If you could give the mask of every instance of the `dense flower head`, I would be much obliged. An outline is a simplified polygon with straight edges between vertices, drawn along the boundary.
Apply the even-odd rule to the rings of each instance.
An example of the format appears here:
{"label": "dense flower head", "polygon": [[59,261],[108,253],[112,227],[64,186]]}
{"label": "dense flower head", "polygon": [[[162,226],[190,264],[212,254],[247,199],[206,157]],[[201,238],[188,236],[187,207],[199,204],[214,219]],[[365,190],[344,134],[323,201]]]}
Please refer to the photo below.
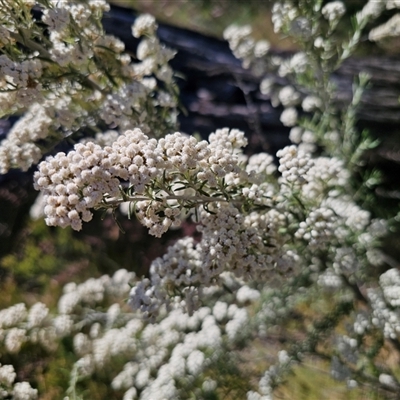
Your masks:
{"label": "dense flower head", "polygon": [[[89,141],[75,145],[74,150],[67,153],[58,153],[40,164],[35,176],[35,188],[44,194],[46,222],[50,225],[66,226],[71,225],[74,230],[81,230],[82,221],[90,221],[92,217],[91,209],[99,206],[108,198],[118,198],[121,193],[121,184],[126,182],[131,192],[137,196],[144,195],[137,203],[137,215],[144,225],[149,227],[152,234],[159,236],[172,225],[179,225],[182,217],[181,209],[177,207],[179,198],[185,199],[185,193],[181,196],[182,188],[174,182],[187,181],[196,193],[198,187],[204,186],[202,182],[207,181],[209,186],[214,187],[219,185],[224,176],[231,174],[240,174],[239,159],[240,149],[247,143],[242,132],[235,130],[221,129],[210,135],[209,144],[205,141],[198,142],[194,137],[190,137],[177,132],[159,140],[151,139],[138,128],[122,134],[109,146],[102,147]],[[148,192],[156,180],[159,189],[153,195]],[[159,212],[167,207],[164,217],[159,217]]]}
{"label": "dense flower head", "polygon": [[321,10],[323,16],[330,22],[331,22],[335,21],[339,19],[345,14],[346,10],[345,6],[342,1],[333,1],[326,4],[325,5]]}
{"label": "dense flower head", "polygon": [[375,28],[370,31],[368,37],[370,41],[379,41],[388,37],[396,37],[400,35],[400,13],[397,13],[389,20],[385,23]]}
{"label": "dense flower head", "polygon": [[157,26],[155,19],[152,15],[148,14],[142,14],[136,19],[135,23],[132,28],[132,32],[133,36],[137,38],[144,35],[150,35],[154,34],[155,30],[156,30]]}
{"label": "dense flower head", "polygon": [[248,179],[253,180],[254,178],[254,183],[260,184],[266,181],[270,176],[274,174],[277,169],[273,158],[271,154],[265,153],[259,153],[253,155],[248,158],[246,166],[246,171],[249,175]]}
{"label": "dense flower head", "polygon": [[373,18],[377,18],[385,8],[385,3],[383,2],[377,2],[372,0],[368,0],[368,1],[364,6],[356,15],[356,19],[359,24],[361,24],[368,20]]}
{"label": "dense flower head", "polygon": [[281,115],[280,120],[284,126],[286,126],[290,127],[295,125],[297,121],[298,117],[298,113],[295,107],[289,107],[284,110]]}
{"label": "dense flower head", "polygon": [[274,30],[276,33],[282,30],[284,26],[294,20],[298,15],[298,10],[288,0],[283,2],[277,2],[273,5],[272,12],[272,22],[274,26]]}
{"label": "dense flower head", "polygon": [[293,87],[289,85],[284,87],[280,90],[278,95],[279,99],[283,106],[288,107],[295,106],[299,103],[300,99],[300,95]]}
{"label": "dense flower head", "polygon": [[241,26],[231,25],[223,32],[224,39],[228,41],[233,54],[238,58],[242,60],[243,67],[247,68],[252,65],[256,71],[257,67],[257,59],[265,57],[269,53],[270,47],[270,43],[266,40],[262,40],[256,41],[251,37],[252,29],[250,25]]}
{"label": "dense flower head", "polygon": [[279,157],[279,161],[280,165],[278,169],[282,175],[282,179],[290,184],[291,183],[301,183],[301,184],[306,182],[305,176],[312,167],[313,167],[314,163],[309,154],[303,152],[298,150],[296,146],[290,146],[278,151],[277,156]]}

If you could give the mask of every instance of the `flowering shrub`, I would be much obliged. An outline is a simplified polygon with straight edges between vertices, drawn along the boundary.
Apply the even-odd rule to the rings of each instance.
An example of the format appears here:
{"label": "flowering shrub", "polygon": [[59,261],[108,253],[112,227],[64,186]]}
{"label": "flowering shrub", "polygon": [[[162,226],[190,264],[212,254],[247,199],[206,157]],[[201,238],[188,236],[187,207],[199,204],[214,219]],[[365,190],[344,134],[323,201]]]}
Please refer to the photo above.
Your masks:
{"label": "flowering shrub", "polygon": [[[133,124],[155,136],[161,136],[176,126],[177,102],[173,73],[167,62],[175,55],[173,51],[161,45],[155,35],[156,25],[154,19],[149,16],[139,19],[132,32],[135,37],[143,37],[137,51],[138,62],[133,63],[130,55],[124,53],[124,44],[117,38],[105,34],[101,24],[102,13],[110,8],[105,1],[95,0],[87,2],[27,1],[4,0],[0,12],[1,29],[0,34],[0,88],[1,117],[26,110],[0,145],[0,173],[5,174],[11,167],[26,170],[65,137],[93,136],[110,128],[126,129]],[[31,11],[32,6],[37,13],[41,13],[41,23],[38,22]]]}
{"label": "flowering shrub", "polygon": [[[75,138],[74,149],[45,157],[34,174],[34,187],[41,192],[46,224],[80,231],[96,209],[113,210],[124,205],[129,217],[134,216],[157,238],[189,218],[195,225],[200,238],[183,237],[170,246],[164,255],[152,261],[148,276],[141,279],[121,268],[113,275],[65,285],[55,312],[39,301],[28,309],[23,302],[0,311],[0,347],[10,360],[33,344],[52,354],[68,340],[74,360],[66,393],[68,399],[82,398],[88,378],[101,374],[121,399],[223,399],[225,390],[248,400],[269,399],[291,369],[311,354],[330,361],[333,378],[346,381],[350,389],[366,383],[394,398],[400,386],[398,371],[382,359],[385,351],[400,350],[400,273],[380,250],[381,241],[392,223],[380,217],[366,200],[371,188],[378,183],[376,173],[364,173],[363,153],[377,145],[366,133],[358,134],[355,114],[369,77],[361,74],[354,86],[353,98],[344,113],[337,110],[335,87],[329,77],[356,48],[364,28],[385,9],[385,3],[370,1],[354,16],[349,38],[341,42],[336,30],[347,12],[342,2],[279,1],[272,7],[274,30],[296,37],[300,51],[287,59],[269,54],[269,42],[252,40],[250,27],[231,26],[224,32],[234,54],[263,78],[259,89],[277,106],[283,106],[281,123],[292,128],[289,136],[293,143],[277,152],[277,167],[271,154],[245,155],[246,137],[240,130],[220,128],[203,141],[179,132],[171,133],[176,122],[177,104],[173,73],[167,63],[175,53],[158,43],[155,20],[147,14],[138,18],[132,29],[134,37],[144,36],[137,50],[138,63],[133,63],[118,40],[103,34],[100,19],[108,5],[96,0],[85,3],[6,1],[2,12],[0,74],[4,115],[26,111],[0,145],[0,165],[3,173],[13,167],[28,168],[65,136]],[[288,330],[288,345],[279,351],[276,363],[265,367],[258,385],[246,378],[237,388],[227,377],[247,374],[240,368],[239,349],[289,326],[291,319],[298,314],[309,324],[299,329],[300,338],[295,339]],[[14,366],[9,364],[0,366],[0,389],[3,397],[37,399],[37,391],[27,382],[15,382]],[[312,318],[300,312],[304,304],[315,311]],[[373,41],[384,35],[376,28],[369,35]],[[33,7],[42,16],[39,24],[30,13]],[[400,7],[396,1],[386,3],[387,8]],[[130,308],[122,301],[127,295]]]}

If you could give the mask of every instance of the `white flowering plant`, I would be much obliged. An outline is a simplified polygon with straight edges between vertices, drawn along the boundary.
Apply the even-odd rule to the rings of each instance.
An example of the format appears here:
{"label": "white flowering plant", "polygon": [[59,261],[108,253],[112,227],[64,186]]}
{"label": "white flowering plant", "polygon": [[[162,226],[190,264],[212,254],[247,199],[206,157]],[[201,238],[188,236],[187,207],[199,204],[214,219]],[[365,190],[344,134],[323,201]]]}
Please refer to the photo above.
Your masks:
{"label": "white flowering plant", "polygon": [[155,35],[156,25],[154,18],[148,16],[139,20],[131,33],[137,38],[142,38],[138,46],[135,63],[129,54],[124,52],[125,46],[119,39],[104,32],[101,23],[103,12],[109,10],[109,6],[105,1],[71,2],[44,1],[32,2],[3,0],[0,12],[0,100],[2,117],[18,113],[24,113],[0,145],[0,173],[4,173],[13,168],[27,169],[38,162],[42,156],[66,138],[75,142],[84,137],[93,137],[109,129],[126,129],[133,124],[154,136],[160,136],[175,128],[177,112],[177,91],[172,69],[167,65],[175,53],[161,44]]}
{"label": "white flowering plant", "polygon": [[[16,382],[13,361],[33,344],[52,355],[69,346],[69,357],[73,359],[69,382],[64,391],[68,399],[90,398],[90,380],[104,381],[115,396],[127,399],[215,399],[224,398],[271,399],[291,369],[311,356],[329,361],[333,378],[347,382],[348,390],[369,385],[386,398],[396,398],[400,385],[399,368],[383,359],[386,351],[400,352],[400,271],[379,248],[392,223],[373,210],[375,203],[372,188],[379,183],[377,172],[364,173],[364,152],[378,145],[367,133],[357,133],[356,114],[369,77],[361,74],[354,87],[352,100],[341,113],[331,75],[355,50],[366,25],[383,11],[385,4],[369,1],[354,17],[349,39],[341,42],[336,31],[347,10],[342,1],[279,1],[271,9],[275,31],[297,38],[300,51],[288,58],[271,55],[268,42],[252,40],[250,27],[229,26],[224,35],[236,56],[262,78],[259,90],[276,106],[282,106],[281,123],[291,127],[290,138],[294,144],[279,150],[275,157],[266,153],[247,155],[243,152],[248,140],[238,129],[219,128],[204,140],[171,130],[176,121],[177,103],[173,72],[167,64],[174,52],[163,47],[155,36],[156,23],[148,14],[138,18],[132,29],[134,37],[146,36],[137,48],[138,63],[132,63],[119,41],[104,34],[99,21],[107,4],[94,0],[87,3],[3,1],[9,14],[2,14],[0,73],[6,114],[26,111],[0,145],[2,172],[17,166],[24,170],[39,161],[45,148],[34,154],[34,147],[58,134],[60,139],[84,128],[93,128],[93,138],[85,138],[68,151],[46,156],[34,174],[34,189],[39,190],[46,224],[81,231],[97,209],[116,211],[123,206],[129,218],[134,216],[156,238],[190,220],[199,234],[178,239],[151,263],[147,276],[139,277],[125,269],[80,283],[66,283],[54,311],[40,301],[29,308],[22,302],[0,310],[0,347],[9,363],[0,366],[0,394],[4,397],[34,399],[39,395],[29,382]],[[258,384],[249,379],[249,373],[240,367],[243,348],[250,349],[263,340],[264,371],[258,371]],[[287,342],[279,352],[265,344],[279,329]],[[32,16],[31,9],[41,13],[41,25]],[[269,353],[278,353],[275,363],[267,362]],[[388,2],[387,7],[400,7],[399,2]],[[300,320],[293,332],[292,319]],[[97,132],[102,127],[116,131]]]}

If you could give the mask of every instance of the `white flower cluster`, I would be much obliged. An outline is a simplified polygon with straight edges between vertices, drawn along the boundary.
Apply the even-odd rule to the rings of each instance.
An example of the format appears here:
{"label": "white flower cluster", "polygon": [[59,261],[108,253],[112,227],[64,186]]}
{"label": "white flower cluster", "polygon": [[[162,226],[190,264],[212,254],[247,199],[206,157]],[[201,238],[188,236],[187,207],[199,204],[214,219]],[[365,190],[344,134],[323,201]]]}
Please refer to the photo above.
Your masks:
{"label": "white flower cluster", "polygon": [[97,279],[92,278],[79,285],[72,282],[66,285],[63,290],[63,294],[60,298],[58,304],[58,311],[60,315],[66,315],[73,314],[77,307],[84,305],[89,307],[97,303],[101,303],[106,295],[118,295],[126,294],[130,289],[129,283],[133,280],[135,276],[134,273],[121,269],[114,273],[112,277],[105,275]]}
{"label": "white flower cluster", "polygon": [[307,182],[306,175],[311,168],[313,167],[314,163],[309,154],[303,152],[298,150],[296,146],[288,146],[283,149],[278,151],[277,156],[279,160],[280,165],[278,169],[282,176],[282,181],[287,184],[302,184]]}
{"label": "white flower cluster", "polygon": [[342,335],[337,337],[336,347],[342,359],[351,364],[356,365],[359,357],[358,346],[357,339],[344,335]]}
{"label": "white flower cluster", "polygon": [[[125,391],[124,400],[133,398],[155,400],[185,398],[187,391],[193,390],[193,383],[202,380],[209,382],[203,372],[217,361],[223,350],[223,343],[227,341],[233,345],[239,336],[244,332],[249,320],[247,310],[235,304],[212,300],[214,294],[220,289],[216,288],[209,292],[208,306],[200,308],[190,316],[179,308],[174,309],[168,313],[162,313],[158,319],[151,324],[144,323],[140,314],[126,313],[120,305],[129,290],[128,283],[135,275],[125,270],[119,270],[111,277],[105,275],[97,279],[92,278],[80,284],[70,283],[65,286],[58,303],[58,314],[52,315],[43,303],[35,303],[28,312],[22,303],[1,311],[2,337],[17,329],[24,333],[25,340],[35,343],[40,334],[38,330],[52,328],[55,334],[51,338],[47,336],[46,340],[53,342],[53,347],[43,342],[37,342],[50,351],[54,350],[62,337],[67,336],[72,338],[74,351],[77,360],[71,372],[80,380],[89,378],[94,373],[101,370],[115,359],[124,360],[125,364],[122,369],[115,371],[111,385],[114,390]],[[37,399],[37,390],[31,388],[26,382],[13,384],[16,374],[11,365],[0,366],[0,384],[4,393],[12,393],[15,399]],[[198,387],[198,395],[218,389],[215,382]],[[248,295],[243,294],[247,304],[258,300],[257,292],[248,288]],[[17,353],[24,350],[9,348],[6,344],[5,351],[9,353]],[[107,301],[116,299],[118,302],[104,308],[106,297]]]}
{"label": "white flower cluster", "polygon": [[[265,155],[249,160],[244,170],[251,172],[244,178],[242,169],[240,183],[246,186],[242,190],[242,197],[236,196],[229,201],[215,201],[197,207],[196,219],[198,231],[202,233],[202,239],[197,243],[188,238],[177,241],[162,258],[158,258],[152,264],[149,277],[136,285],[131,291],[130,302],[134,308],[142,310],[148,318],[155,318],[163,307],[177,301],[191,313],[201,299],[203,289],[218,282],[222,274],[228,271],[247,281],[255,278],[266,279],[271,270],[288,271],[305,267],[292,247],[288,245],[291,236],[283,234],[295,220],[292,233],[295,239],[302,242],[311,254],[316,250],[329,252],[330,267],[326,275],[317,281],[324,287],[339,287],[342,282],[341,275],[349,276],[360,271],[364,264],[358,262],[357,257],[367,249],[375,246],[374,241],[387,232],[378,221],[371,221],[371,214],[357,206],[350,197],[342,194],[348,185],[349,174],[341,161],[335,158],[320,157],[312,159],[310,155],[298,150],[295,146],[289,146],[278,152],[281,176],[273,185],[274,177],[268,173],[270,159]],[[253,207],[264,206],[261,210],[245,213],[236,207],[235,201],[241,204],[253,197],[257,199],[251,203]],[[266,180],[270,179],[271,183],[252,184],[258,162],[263,166],[260,172]],[[342,247],[348,237],[357,238],[354,247]],[[296,194],[297,209],[290,200],[294,190]]]}
{"label": "white flower cluster", "polygon": [[142,76],[154,74],[161,80],[168,84],[172,83],[173,70],[166,64],[174,57],[175,52],[161,44],[155,34],[157,27],[154,17],[146,13],[145,15],[139,16],[132,27],[132,35],[138,38],[142,36],[146,37],[139,43],[137,51],[137,57],[141,62],[132,66],[133,76]]}
{"label": "white flower cluster", "polygon": [[369,212],[360,208],[354,202],[349,196],[343,195],[339,197],[328,197],[323,201],[323,205],[333,210],[335,214],[340,220],[341,227],[337,227],[335,234],[339,241],[344,241],[346,237],[351,236],[351,232],[357,233],[357,244],[361,244],[364,249],[367,249],[374,246],[374,242],[387,233],[386,227],[382,226],[382,230],[379,232],[375,230],[375,225],[379,225],[384,221],[378,220],[371,220],[371,216]]}
{"label": "white flower cluster", "polygon": [[39,343],[45,348],[50,349],[54,348],[55,331],[47,319],[48,311],[47,307],[41,303],[37,303],[27,312],[25,304],[20,303],[0,311],[0,341],[3,342],[5,349],[10,353],[18,353],[25,342]]}
{"label": "white flower cluster", "polygon": [[324,5],[324,6],[321,10],[322,15],[331,23],[337,21],[345,14],[346,10],[345,6],[342,1],[333,1]]}
{"label": "white flower cluster", "polygon": [[[69,335],[73,332],[75,324],[75,316],[83,306],[89,307],[101,302],[106,294],[120,296],[128,293],[130,289],[128,283],[135,275],[124,270],[118,270],[111,279],[106,275],[98,279],[91,279],[80,285],[72,283],[65,286],[63,295],[59,299],[58,306],[59,314],[55,316],[50,315],[48,307],[40,302],[34,304],[28,311],[23,303],[18,304],[0,311],[0,340],[3,344],[6,351],[11,354],[19,353],[23,344],[27,342],[38,344],[48,351],[53,351],[57,347],[59,338]],[[86,323],[83,319],[80,323]]]}
{"label": "white flower cluster", "polygon": [[382,329],[385,338],[389,338],[394,339],[398,338],[400,333],[400,310],[397,308],[393,309],[387,305],[387,303],[381,292],[377,289],[369,289],[368,293],[368,297],[371,305],[372,311],[372,324],[376,327]]}
{"label": "white flower cluster", "polygon": [[278,96],[279,102],[285,107],[292,107],[297,105],[300,101],[300,93],[297,92],[293,86],[289,85],[284,87],[279,91]]}
{"label": "white flower cluster", "polygon": [[382,12],[385,8],[385,2],[378,2],[374,0],[368,0],[368,1],[361,10],[362,11],[357,12],[356,17],[356,19],[359,25],[362,25],[369,21],[370,19],[374,19],[378,17]]}
{"label": "white flower cluster", "polygon": [[134,26],[132,26],[132,35],[136,38],[138,38],[142,36],[153,36],[157,28],[157,25],[155,21],[154,17],[148,14],[144,14],[144,15],[139,16]]}
{"label": "white flower cluster", "polygon": [[102,201],[103,194],[117,195],[119,191],[119,181],[101,168],[104,153],[101,147],[90,142],[76,145],[75,150],[68,153],[58,153],[55,157],[51,157],[39,166],[39,171],[35,173],[35,188],[44,192],[46,224],[65,227],[71,225],[73,229],[77,230],[81,229],[82,220],[87,221],[91,220],[92,214],[88,209]]}
{"label": "white flower cluster", "polygon": [[250,156],[247,162],[246,168],[246,172],[249,173],[249,179],[251,179],[252,174],[256,180],[257,178],[257,183],[261,183],[266,181],[268,176],[272,175],[276,170],[276,166],[274,163],[273,157],[267,153],[258,153]]}
{"label": "white flower cluster", "polygon": [[170,296],[177,301],[190,312],[197,306],[197,302],[201,299],[203,289],[219,281],[225,272],[233,272],[235,276],[247,280],[265,276],[274,268],[284,268],[286,253],[281,251],[281,245],[287,238],[279,232],[286,220],[286,216],[273,209],[263,213],[253,212],[246,216],[242,215],[239,210],[228,203],[214,203],[208,206],[207,211],[203,209],[198,212],[199,219],[197,228],[202,234],[202,240],[195,245],[193,239],[187,238],[177,241],[162,258],[155,259],[150,268],[150,279],[145,279],[132,288],[130,299],[130,304],[136,309],[142,310],[148,318],[153,318],[159,313],[162,306],[170,304]]}
{"label": "white flower cluster", "polygon": [[197,294],[195,286],[199,286],[202,284],[209,284],[208,278],[201,268],[201,261],[199,252],[194,247],[194,242],[192,238],[185,238],[177,241],[174,245],[169,247],[167,252],[162,258],[158,258],[153,261],[150,268],[150,279],[144,279],[136,284],[131,290],[129,304],[135,309],[140,309],[147,318],[154,319],[158,314],[161,307],[170,304],[169,293],[175,294],[176,289],[184,288],[184,294],[185,304],[191,311],[196,304],[192,304],[194,300],[193,295]]}
{"label": "white flower cluster", "polygon": [[304,98],[302,102],[302,109],[306,112],[311,112],[316,111],[316,110],[321,108],[322,104],[322,102],[320,98],[316,96],[312,95],[309,95]]}
{"label": "white flower cluster", "polygon": [[49,133],[49,129],[52,124],[52,120],[47,113],[45,108],[39,104],[35,103],[29,109],[27,113],[16,122],[9,132],[6,138],[1,142],[0,149],[0,174],[3,174],[15,166],[19,166],[21,170],[26,171],[33,163],[37,163],[42,156],[42,151],[35,142],[41,139],[45,139]]}
{"label": "white flower cluster", "polygon": [[360,335],[362,335],[369,331],[371,327],[371,322],[366,312],[359,312],[354,319],[353,329],[355,334]]}
{"label": "white flower cluster", "polygon": [[[313,160],[313,164],[307,172],[304,178],[306,182],[303,186],[302,190],[304,195],[310,198],[317,198],[322,199],[322,197],[327,195],[326,191],[332,188],[344,188],[348,186],[350,175],[349,171],[345,168],[343,162],[335,157],[327,158],[329,157],[319,157],[314,159]],[[333,195],[336,193],[330,193]]]}
{"label": "white flower cluster", "polygon": [[383,291],[383,294],[388,303],[393,307],[400,307],[400,270],[393,268],[384,273],[380,276],[379,281],[381,287]]}
{"label": "white flower cluster", "polygon": [[38,396],[38,392],[37,389],[32,388],[28,382],[14,382],[16,377],[16,373],[12,365],[0,365],[0,397],[5,399],[6,398],[10,398],[11,395],[13,400],[36,400]]}
{"label": "white flower cluster", "polygon": [[299,126],[295,126],[290,130],[289,139],[298,146],[299,150],[308,153],[314,153],[316,149],[316,144],[317,140],[316,136],[314,132],[310,130],[305,130]]}
{"label": "white flower cluster", "polygon": [[251,36],[252,30],[250,26],[248,25],[240,27],[236,25],[231,25],[225,30],[223,35],[225,40],[227,40],[233,53],[237,58],[242,59],[243,67],[247,68],[251,65],[257,71],[257,60],[267,55],[270,48],[270,44],[268,41],[264,40],[255,41]]}
{"label": "white flower cluster", "polygon": [[326,289],[334,291],[343,286],[343,282],[340,276],[333,270],[329,268],[323,273],[318,276],[317,284]]}
{"label": "white flower cluster", "polygon": [[296,238],[306,241],[311,249],[320,249],[325,247],[331,245],[334,240],[334,236],[336,225],[336,217],[333,211],[329,208],[321,207],[310,212],[305,221],[299,222],[299,227],[295,234]]}
{"label": "white flower cluster", "polygon": [[[213,308],[205,307],[200,308],[190,316],[178,308],[171,311],[157,324],[147,325],[141,332],[141,340],[137,342],[137,349],[134,357],[114,379],[112,383],[113,388],[119,390],[128,390],[125,396],[134,394],[140,399],[169,399],[184,398],[183,394],[203,372],[206,368],[211,366],[218,358],[225,335],[230,342],[234,341],[239,332],[243,330],[248,321],[247,311],[233,304],[229,305],[221,301],[217,301]],[[204,386],[198,392],[210,390],[209,385]],[[211,350],[213,356],[207,356]]]}
{"label": "white flower cluster", "polygon": [[292,75],[300,74],[304,73],[309,65],[309,59],[306,53],[299,51],[292,56],[288,58],[283,59],[276,56],[272,61],[278,68],[277,72],[280,77],[286,77]]}
{"label": "white flower cluster", "polygon": [[359,270],[360,266],[360,262],[357,258],[357,254],[354,248],[350,247],[340,247],[336,249],[332,265],[335,272],[339,275],[344,274],[348,276],[354,273]]}
{"label": "white flower cluster", "polygon": [[400,13],[396,13],[393,17],[383,24],[375,28],[370,31],[368,37],[370,41],[376,42],[388,37],[395,37],[400,36]]}
{"label": "white flower cluster", "polygon": [[292,3],[288,1],[278,2],[274,3],[272,10],[272,22],[274,26],[274,30],[276,33],[281,32],[286,25],[291,24],[291,22],[295,20],[298,15],[298,11],[296,7]]}
{"label": "white flower cluster", "polygon": [[238,290],[238,291],[236,295],[237,300],[240,304],[244,304],[248,302],[254,302],[260,299],[260,293],[258,290],[250,288],[249,286],[245,285]]}
{"label": "white flower cluster", "polygon": [[[205,141],[198,142],[195,138],[176,133],[159,140],[150,139],[138,128],[132,131],[127,131],[109,146],[103,148],[91,142],[76,144],[75,149],[67,154],[59,152],[55,157],[50,157],[39,165],[39,170],[35,174],[35,188],[44,193],[46,221],[48,225],[65,227],[71,225],[74,230],[81,230],[82,221],[89,221],[92,217],[91,209],[101,205],[106,196],[117,199],[120,194],[120,183],[125,182],[129,183],[129,192],[134,196],[131,201],[139,200],[136,204],[137,215],[140,221],[149,228],[152,235],[159,236],[172,225],[179,225],[182,217],[179,199],[190,202],[191,198],[196,205],[196,193],[202,203],[202,198],[213,201],[200,193],[206,193],[205,181],[212,187],[218,187],[226,175],[231,174],[237,175],[240,171],[238,164],[238,151],[246,143],[242,132],[227,129],[219,130],[210,135],[209,144]],[[182,186],[176,187],[175,182],[187,182],[188,186],[194,190],[194,196],[181,195]],[[120,201],[130,201],[128,196]]]}
{"label": "white flower cluster", "polygon": [[[124,44],[115,37],[103,33],[100,22],[103,12],[110,8],[106,1],[91,1],[84,3],[51,1],[45,6],[40,2],[43,13],[42,20],[49,30],[49,35],[28,14],[16,14],[13,8],[0,10],[0,20],[4,18],[12,21],[2,29],[5,36],[17,31],[24,17],[29,19],[25,23],[33,28],[24,30],[23,45],[27,48],[26,53],[14,60],[11,49],[17,44],[11,42],[0,51],[0,80],[0,107],[2,116],[12,114],[22,109],[28,111],[16,124],[0,144],[0,175],[13,168],[27,169],[40,160],[44,152],[66,137],[87,126],[96,130],[96,123],[104,126],[104,122],[111,128],[125,129],[133,125],[141,127],[145,132],[158,136],[175,127],[177,122],[177,102],[172,71],[168,64],[176,53],[161,45],[155,35],[156,25],[154,18],[147,15],[138,18],[132,29],[147,35],[140,43],[137,53],[139,62],[133,64],[129,55],[124,53]],[[152,28],[143,32],[141,19],[150,20]],[[46,37],[40,46],[34,35]],[[162,89],[157,80],[163,82]]]}
{"label": "white flower cluster", "polygon": [[393,389],[397,391],[399,388],[399,382],[391,375],[382,373],[382,374],[379,375],[379,382],[386,387]]}
{"label": "white flower cluster", "polygon": [[[160,123],[160,116],[156,108],[164,109],[164,116],[167,113],[166,126],[176,126],[177,110],[177,100],[173,94],[172,87],[174,85],[172,68],[167,64],[175,55],[174,51],[162,45],[155,34],[157,25],[153,16],[145,14],[138,17],[132,27],[132,35],[138,38],[145,36],[139,44],[137,50],[138,63],[128,64],[124,67],[124,73],[136,81],[124,84],[114,93],[108,94],[99,111],[99,115],[105,122],[113,127],[119,126],[121,130],[127,129],[134,124],[147,134],[158,136],[166,131],[165,127],[158,127]],[[162,90],[157,86],[157,82],[154,77],[163,82],[168,90]],[[154,131],[155,126],[159,128]],[[167,108],[169,113],[165,112]]]}
{"label": "white flower cluster", "polygon": [[249,279],[267,274],[269,270],[274,268],[281,256],[279,246],[285,240],[285,236],[278,233],[285,220],[285,214],[273,209],[263,213],[253,212],[245,216],[236,208],[225,204],[216,205],[210,209],[212,213],[201,211],[201,222],[198,226],[198,230],[202,233],[202,241],[196,246],[201,254],[202,266],[210,280],[216,279],[224,270],[232,271],[238,277]]}

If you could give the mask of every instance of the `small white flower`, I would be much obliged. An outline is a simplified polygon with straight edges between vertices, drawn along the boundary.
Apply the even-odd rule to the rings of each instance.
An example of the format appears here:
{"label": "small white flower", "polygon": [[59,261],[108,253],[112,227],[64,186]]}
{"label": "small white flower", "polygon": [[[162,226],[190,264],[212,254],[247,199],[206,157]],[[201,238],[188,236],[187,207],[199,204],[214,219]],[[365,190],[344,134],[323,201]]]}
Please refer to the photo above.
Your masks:
{"label": "small white flower", "polygon": [[291,107],[287,108],[281,113],[280,120],[284,126],[290,127],[295,125],[297,121],[298,117],[298,113],[296,109],[297,108]]}
{"label": "small white flower", "polygon": [[336,21],[338,20],[345,14],[346,10],[345,6],[342,1],[333,1],[328,3],[323,7],[321,11],[323,16],[330,22]]}
{"label": "small white flower", "polygon": [[16,377],[16,372],[14,371],[14,367],[11,365],[2,365],[2,367],[0,363],[0,383],[1,385],[10,386],[12,385]]}
{"label": "small white flower", "polygon": [[14,387],[13,390],[13,399],[16,400],[33,400],[37,399],[38,393],[37,389],[33,389],[28,382],[17,382]]}
{"label": "small white flower", "polygon": [[305,112],[312,112],[320,108],[322,104],[321,99],[315,96],[308,96],[304,98],[302,102],[302,107]]}
{"label": "small white flower", "polygon": [[132,33],[134,37],[138,38],[144,35],[153,35],[156,29],[157,29],[157,25],[155,19],[152,15],[148,14],[141,14],[135,21],[135,22],[132,27]]}
{"label": "small white flower", "polygon": [[278,97],[280,101],[284,107],[289,107],[294,106],[298,104],[300,100],[300,94],[296,91],[294,87],[289,85],[282,88],[279,92]]}

